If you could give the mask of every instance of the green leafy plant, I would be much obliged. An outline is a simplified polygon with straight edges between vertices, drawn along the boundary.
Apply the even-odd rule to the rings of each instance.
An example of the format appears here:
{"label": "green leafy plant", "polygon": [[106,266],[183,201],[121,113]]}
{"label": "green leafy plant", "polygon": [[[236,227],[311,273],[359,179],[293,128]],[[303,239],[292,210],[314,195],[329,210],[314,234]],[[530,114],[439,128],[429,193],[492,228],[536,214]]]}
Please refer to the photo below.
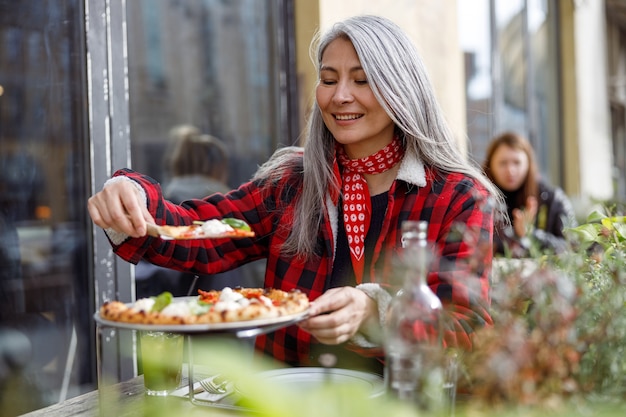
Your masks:
{"label": "green leafy plant", "polygon": [[471,401],[487,405],[508,404],[558,407],[570,402],[589,404],[597,403],[601,399],[603,403],[623,403],[626,397],[626,225],[624,217],[607,215],[597,211],[592,213],[583,225],[567,230],[572,249],[562,254],[545,254],[524,260],[500,259],[493,265],[498,279],[493,286],[493,313],[495,325],[480,330],[475,337],[476,347],[466,360]]}

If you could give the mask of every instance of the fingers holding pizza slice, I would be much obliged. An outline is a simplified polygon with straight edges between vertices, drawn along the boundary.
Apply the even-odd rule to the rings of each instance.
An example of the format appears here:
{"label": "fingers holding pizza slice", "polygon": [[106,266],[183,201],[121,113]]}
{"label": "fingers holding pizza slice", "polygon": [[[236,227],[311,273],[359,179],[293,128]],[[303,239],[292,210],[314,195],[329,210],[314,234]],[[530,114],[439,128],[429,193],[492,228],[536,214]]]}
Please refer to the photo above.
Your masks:
{"label": "fingers holding pizza slice", "polygon": [[251,229],[249,225],[243,220],[232,218],[225,218],[223,219],[215,219],[204,221],[196,221],[190,225],[186,225],[176,226],[148,224],[148,234],[166,240],[210,239],[221,238],[239,238],[254,237],[255,233]]}

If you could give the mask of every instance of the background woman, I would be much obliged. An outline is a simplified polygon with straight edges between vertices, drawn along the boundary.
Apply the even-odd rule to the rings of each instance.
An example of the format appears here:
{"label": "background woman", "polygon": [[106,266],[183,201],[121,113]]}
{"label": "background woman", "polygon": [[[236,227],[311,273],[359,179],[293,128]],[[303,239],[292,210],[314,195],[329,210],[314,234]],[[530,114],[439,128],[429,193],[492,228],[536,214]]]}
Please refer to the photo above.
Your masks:
{"label": "background woman", "polygon": [[567,245],[563,232],[564,227],[573,227],[576,223],[573,209],[570,201],[561,189],[551,187],[541,179],[531,144],[521,135],[511,132],[506,132],[494,138],[488,147],[484,164],[484,169],[487,175],[503,193],[506,203],[508,218],[497,222],[496,230],[494,234],[494,251],[498,254],[507,254],[513,257],[524,257],[529,255],[529,250],[532,244],[542,250],[549,250],[557,252],[565,250]]}
{"label": "background woman", "polygon": [[181,125],[172,129],[170,134],[174,140],[173,149],[166,159],[166,165],[168,169],[169,179],[164,191],[165,198],[177,204],[189,199],[207,196],[216,192],[226,193],[229,189],[228,185],[229,159],[228,151],[224,143],[219,139],[211,135],[203,134],[195,127],[188,125]]}

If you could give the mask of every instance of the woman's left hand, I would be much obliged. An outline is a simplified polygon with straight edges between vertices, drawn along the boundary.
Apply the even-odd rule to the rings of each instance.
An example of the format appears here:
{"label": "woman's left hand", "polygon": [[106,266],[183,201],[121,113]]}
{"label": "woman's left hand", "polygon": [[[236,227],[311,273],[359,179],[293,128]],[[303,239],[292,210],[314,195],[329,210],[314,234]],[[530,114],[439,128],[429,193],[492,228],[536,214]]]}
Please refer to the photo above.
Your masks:
{"label": "woman's left hand", "polygon": [[515,233],[519,238],[525,237],[530,227],[534,225],[537,212],[538,208],[538,203],[535,197],[531,196],[527,198],[525,207],[522,209],[514,209],[512,222]]}
{"label": "woman's left hand", "polygon": [[357,333],[361,327],[370,320],[378,320],[378,311],[376,302],[360,290],[353,287],[331,288],[310,304],[310,318],[298,324],[302,329],[312,334],[319,342],[332,345],[344,343]]}

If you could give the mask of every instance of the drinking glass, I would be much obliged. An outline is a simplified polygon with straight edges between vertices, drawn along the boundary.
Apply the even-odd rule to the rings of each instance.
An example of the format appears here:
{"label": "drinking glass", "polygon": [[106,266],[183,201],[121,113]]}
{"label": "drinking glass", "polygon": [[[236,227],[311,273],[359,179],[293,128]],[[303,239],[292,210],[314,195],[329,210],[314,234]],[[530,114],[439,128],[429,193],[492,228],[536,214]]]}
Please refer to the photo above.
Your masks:
{"label": "drinking glass", "polygon": [[184,339],[183,335],[173,333],[157,331],[141,331],[140,338],[143,372],[144,372],[144,385],[146,390],[146,394],[152,396],[165,396],[177,388],[181,384],[183,356]]}

